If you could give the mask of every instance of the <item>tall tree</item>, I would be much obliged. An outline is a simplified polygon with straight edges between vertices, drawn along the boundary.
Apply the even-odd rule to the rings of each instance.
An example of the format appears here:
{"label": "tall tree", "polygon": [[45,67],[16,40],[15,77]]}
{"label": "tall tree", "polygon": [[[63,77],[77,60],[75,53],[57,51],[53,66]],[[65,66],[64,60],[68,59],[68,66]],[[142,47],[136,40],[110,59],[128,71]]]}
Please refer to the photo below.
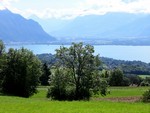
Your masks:
{"label": "tall tree", "polygon": [[[75,89],[74,94],[75,95],[74,99],[78,100],[83,99],[89,99],[90,95],[90,89],[98,89],[94,91],[100,91],[100,86],[98,86],[100,83],[99,75],[98,71],[98,67],[99,67],[101,63],[98,55],[96,56],[92,55],[94,54],[94,47],[90,45],[85,45],[84,47],[83,43],[79,43],[77,44],[73,43],[69,48],[63,46],[56,50],[56,56],[58,59],[59,64],[58,67],[59,68],[63,69],[64,71],[68,71],[68,74],[65,76],[72,76],[68,78],[73,78],[70,80],[66,80],[66,82],[68,82],[74,86],[73,90],[74,89]],[[94,84],[98,83],[97,84],[97,85]]]}
{"label": "tall tree", "polygon": [[5,49],[5,46],[2,40],[0,40],[0,56],[4,53]]}
{"label": "tall tree", "polygon": [[18,96],[27,97],[28,97],[36,93],[36,88],[39,82],[39,78],[41,74],[41,63],[34,54],[30,51],[26,49],[23,48],[18,50],[10,49],[9,50],[7,54],[7,66],[4,71],[5,75],[2,85],[2,91],[5,93]]}
{"label": "tall tree", "polygon": [[6,66],[6,60],[5,47],[4,43],[0,40],[0,87],[1,89],[1,85],[4,77],[3,71]]}
{"label": "tall tree", "polygon": [[43,86],[49,85],[49,81],[51,73],[49,68],[48,67],[46,63],[44,63],[43,66],[42,70],[43,72],[42,76],[40,78],[41,85],[45,85]]}

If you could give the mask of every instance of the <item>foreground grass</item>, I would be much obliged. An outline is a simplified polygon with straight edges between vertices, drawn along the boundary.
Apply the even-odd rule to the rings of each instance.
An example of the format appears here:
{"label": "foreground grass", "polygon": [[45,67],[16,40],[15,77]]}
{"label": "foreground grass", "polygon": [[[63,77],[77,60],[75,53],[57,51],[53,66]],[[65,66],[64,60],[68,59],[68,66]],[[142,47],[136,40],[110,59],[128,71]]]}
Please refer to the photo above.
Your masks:
{"label": "foreground grass", "polygon": [[0,113],[113,113],[111,112],[118,113],[149,113],[150,111],[150,106],[149,104],[139,103],[125,103],[117,102],[99,101],[88,101],[90,102],[82,101],[75,101],[71,102],[65,101],[64,102],[54,101],[38,100],[34,99],[28,99],[13,97],[7,97],[3,96],[5,97],[0,97]]}
{"label": "foreground grass", "polygon": [[[46,89],[44,88],[39,88],[39,93],[35,95],[30,98],[24,98],[8,96],[0,96],[0,113],[113,113],[150,113],[150,104],[148,104],[140,102],[129,103],[125,102],[119,102],[101,101],[93,101],[95,100],[87,101],[70,101],[72,102],[64,101],[53,101],[49,100],[45,97],[46,93]],[[148,89],[148,87],[140,88],[136,89],[136,88],[117,88],[116,87],[109,89],[111,90],[113,94],[110,96],[112,97],[116,96],[117,92],[121,95],[124,89],[124,91],[132,94],[133,95],[140,95],[139,93],[135,93],[137,91],[137,90],[142,92],[143,91],[147,89]],[[123,96],[128,96],[131,94],[127,94],[127,93]],[[133,91],[134,93],[131,93]]]}

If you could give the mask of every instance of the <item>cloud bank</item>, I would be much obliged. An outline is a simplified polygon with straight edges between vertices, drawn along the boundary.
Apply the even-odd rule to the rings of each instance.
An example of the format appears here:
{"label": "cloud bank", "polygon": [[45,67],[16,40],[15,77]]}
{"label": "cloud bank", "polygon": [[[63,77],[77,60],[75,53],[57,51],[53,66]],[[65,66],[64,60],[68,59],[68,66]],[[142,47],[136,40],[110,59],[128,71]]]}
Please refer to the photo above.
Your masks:
{"label": "cloud bank", "polygon": [[[58,2],[52,2],[52,0],[36,0],[37,2],[34,0],[26,1],[28,0],[0,0],[0,9],[2,9],[6,8],[12,11],[13,12],[18,13],[24,16],[24,17],[28,17],[32,15],[35,15],[41,18],[64,18],[68,19],[70,18],[74,18],[80,15],[100,14],[104,14],[108,12],[120,12],[139,13],[150,13],[150,0],[70,0],[70,2],[67,2],[67,0],[58,0]],[[40,3],[40,7],[39,5]]]}

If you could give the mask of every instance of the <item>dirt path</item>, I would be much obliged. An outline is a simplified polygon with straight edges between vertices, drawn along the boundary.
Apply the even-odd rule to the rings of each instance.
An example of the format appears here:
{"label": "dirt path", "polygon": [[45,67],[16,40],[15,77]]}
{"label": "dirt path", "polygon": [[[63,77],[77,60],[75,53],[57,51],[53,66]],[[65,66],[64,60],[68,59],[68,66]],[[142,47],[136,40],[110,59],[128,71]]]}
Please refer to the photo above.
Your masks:
{"label": "dirt path", "polygon": [[93,100],[105,100],[115,102],[135,102],[140,101],[141,97],[114,97],[110,98],[96,98]]}

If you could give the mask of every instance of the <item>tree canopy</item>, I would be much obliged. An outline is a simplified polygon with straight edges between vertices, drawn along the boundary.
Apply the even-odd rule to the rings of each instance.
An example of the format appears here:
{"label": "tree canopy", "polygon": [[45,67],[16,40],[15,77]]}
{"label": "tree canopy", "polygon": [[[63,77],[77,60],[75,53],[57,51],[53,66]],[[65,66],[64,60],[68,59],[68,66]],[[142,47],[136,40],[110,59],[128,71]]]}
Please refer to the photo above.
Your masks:
{"label": "tree canopy", "polygon": [[122,86],[123,82],[123,77],[124,77],[123,73],[120,69],[117,69],[113,70],[110,77],[110,82],[108,83],[112,86]]}
{"label": "tree canopy", "polygon": [[39,78],[41,74],[41,63],[34,54],[30,51],[26,49],[22,48],[17,50],[11,49],[10,48],[7,54],[7,65],[5,69],[4,70],[4,77],[2,85],[2,89],[3,93],[9,94],[12,95],[20,96],[24,97],[28,97],[36,93],[36,88],[39,82]]}
{"label": "tree canopy", "polygon": [[[66,80],[64,81],[69,84],[71,85],[67,86],[67,84],[64,89],[68,89],[68,87],[71,87],[72,91],[72,93],[70,94],[74,95],[73,99],[76,100],[85,99],[89,99],[91,95],[91,90],[98,91],[96,92],[100,91],[100,77],[98,71],[98,69],[101,63],[98,55],[94,56],[94,47],[90,45],[83,45],[83,43],[79,43],[77,44],[73,43],[69,48],[62,46],[58,49],[56,51],[56,56],[58,60],[56,67],[57,68],[57,80],[59,76],[58,75],[62,74],[63,73],[58,73],[61,68],[61,71],[65,72],[63,75]],[[53,88],[57,88],[54,86],[58,86],[58,84],[56,83],[62,84],[59,82],[63,82],[63,79],[62,81],[56,82],[55,81],[53,85],[52,83]],[[54,90],[49,90],[51,91],[55,90],[53,89]],[[48,93],[51,94],[53,93]],[[58,91],[57,93],[59,93]]]}
{"label": "tree canopy", "polygon": [[3,72],[3,71],[6,66],[6,60],[5,47],[4,43],[0,40],[0,87],[1,89],[1,85],[4,77]]}

